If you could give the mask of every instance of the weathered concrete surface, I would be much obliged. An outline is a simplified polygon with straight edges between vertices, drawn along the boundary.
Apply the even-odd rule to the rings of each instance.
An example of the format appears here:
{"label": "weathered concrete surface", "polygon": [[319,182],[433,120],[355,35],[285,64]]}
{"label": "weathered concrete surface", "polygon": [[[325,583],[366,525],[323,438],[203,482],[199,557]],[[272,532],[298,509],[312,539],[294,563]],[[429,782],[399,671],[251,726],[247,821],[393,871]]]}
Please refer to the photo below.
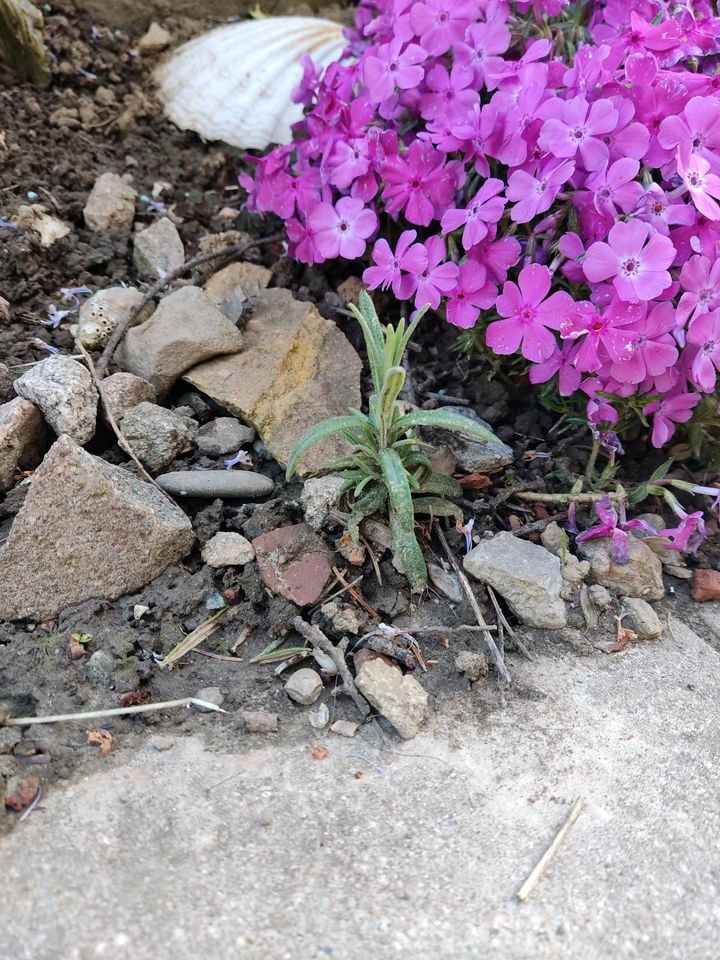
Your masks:
{"label": "weathered concrete surface", "polygon": [[[5,890],[0,901],[0,956],[5,960],[109,960],[129,956],[136,960],[326,960],[429,960],[479,958],[515,960],[716,960],[720,938],[720,815],[718,811],[720,724],[720,654],[676,621],[673,638],[634,645],[621,655],[580,657],[559,650],[532,663],[511,662],[516,684],[505,711],[491,705],[493,686],[477,685],[474,705],[464,696],[439,705],[430,728],[410,744],[393,742],[391,752],[379,752],[362,729],[352,741],[312,731],[303,714],[296,733],[243,738],[230,753],[207,750],[203,737],[221,729],[222,717],[197,716],[198,735],[159,753],[147,745],[98,762],[98,772],[50,795],[0,845]],[[585,798],[586,809],[527,903],[519,904],[513,895],[548,845],[577,796]],[[323,762],[310,758],[309,742],[323,743],[331,752]]]}

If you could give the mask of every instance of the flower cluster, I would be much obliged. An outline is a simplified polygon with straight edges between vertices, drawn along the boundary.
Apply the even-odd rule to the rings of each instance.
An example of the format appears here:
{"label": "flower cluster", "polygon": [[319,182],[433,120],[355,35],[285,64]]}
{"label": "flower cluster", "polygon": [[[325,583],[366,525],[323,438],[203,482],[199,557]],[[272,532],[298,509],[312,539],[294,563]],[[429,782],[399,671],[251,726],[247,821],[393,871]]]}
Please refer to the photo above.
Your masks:
{"label": "flower cluster", "polygon": [[554,0],[361,0],[344,59],[320,73],[308,58],[296,97],[307,109],[291,143],[254,160],[254,175],[242,175],[251,209],[276,213],[286,221],[291,253],[311,265],[334,257],[372,259],[362,277],[370,288],[391,289],[397,298],[445,310],[448,322],[465,329],[481,323],[487,346],[498,355],[522,355],[534,384],[556,379],[561,395],[584,394],[594,431],[611,434],[621,400],[634,397],[636,408],[652,420],[652,443],[663,446],[691,416],[702,395],[716,391],[720,354],[720,22],[709,0],[687,0],[678,6],[659,0],[615,0],[575,4]]}

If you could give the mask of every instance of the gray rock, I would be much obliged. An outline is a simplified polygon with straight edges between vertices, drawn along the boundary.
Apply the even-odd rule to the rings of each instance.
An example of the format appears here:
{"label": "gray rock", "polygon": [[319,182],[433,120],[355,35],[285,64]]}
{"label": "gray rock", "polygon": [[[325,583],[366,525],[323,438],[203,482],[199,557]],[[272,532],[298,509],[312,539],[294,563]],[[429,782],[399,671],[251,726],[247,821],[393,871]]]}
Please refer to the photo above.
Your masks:
{"label": "gray rock", "polygon": [[338,735],[350,738],[354,737],[359,725],[356,723],[342,719],[336,721],[330,726],[330,730]]}
{"label": "gray rock", "polygon": [[306,522],[315,530],[320,530],[331,509],[337,506],[340,498],[340,492],[343,482],[342,478],[333,476],[306,479],[300,497],[300,501]]}
{"label": "gray rock", "polygon": [[455,658],[455,667],[458,672],[464,674],[465,678],[471,682],[475,682],[489,674],[489,664],[484,654],[470,651],[460,651]]}
{"label": "gray rock", "polygon": [[168,466],[182,450],[193,441],[198,425],[189,418],[180,417],[172,411],[153,403],[143,402],[132,408],[127,412],[120,423],[121,429],[136,456],[150,472],[158,472]]}
{"label": "gray rock", "polygon": [[565,626],[567,621],[566,605],[560,596],[563,584],[560,560],[543,547],[521,539],[507,532],[501,532],[489,540],[484,540],[465,556],[463,563],[466,571],[480,581],[491,585],[508,603],[520,620],[530,626],[547,629],[557,629]]}
{"label": "gray rock", "polygon": [[96,179],[83,211],[85,222],[92,231],[120,235],[129,233],[134,219],[136,191],[116,173],[106,172]]}
{"label": "gray rock", "polygon": [[626,597],[623,601],[622,608],[623,616],[622,621],[624,626],[628,627],[636,633],[640,640],[658,639],[662,633],[662,625],[656,611],[643,599]]}
{"label": "gray rock", "polygon": [[269,495],[274,489],[273,481],[263,475],[249,471],[205,470],[179,471],[158,476],[155,481],[172,496],[183,496],[213,499],[217,497],[225,499],[253,499]]}
{"label": "gray rock", "polygon": [[86,444],[95,433],[98,399],[97,391],[85,366],[65,356],[57,355],[45,359],[27,370],[13,385],[18,395],[36,404],[40,409],[46,421],[58,435],[67,434],[79,444]]}
{"label": "gray rock", "polygon": [[592,584],[587,591],[591,602],[601,609],[606,609],[612,602],[612,596],[606,588],[598,584]]}
{"label": "gray rock", "polygon": [[199,452],[214,457],[236,452],[240,447],[252,443],[255,438],[255,432],[254,428],[243,425],[234,417],[220,417],[203,425],[198,432],[196,442]]}
{"label": "gray rock", "polygon": [[456,574],[446,571],[437,564],[428,563],[427,568],[430,581],[435,588],[453,603],[457,603],[461,602],[464,596],[463,590],[459,579]]}
{"label": "gray rock", "polygon": [[569,553],[569,543],[568,538],[564,531],[556,521],[552,521],[540,534],[540,538],[543,546],[551,552],[562,559],[564,553],[566,560]]}
{"label": "gray rock", "polygon": [[[484,443],[469,438],[461,434],[447,430],[423,428],[428,441],[438,446],[447,446],[455,456],[458,464],[464,471],[482,473],[497,471],[513,462],[513,452],[511,448],[498,439]],[[447,406],[438,408],[442,411],[461,415],[492,430],[489,424],[468,408]]]}
{"label": "gray rock", "polygon": [[95,597],[113,599],[140,589],[172,563],[181,559],[191,550],[194,540],[191,524],[185,514],[150,484],[86,452],[66,435],[55,443],[35,473],[27,497],[0,552],[0,619],[51,619],[67,606]]}
{"label": "gray rock", "polygon": [[162,217],[135,235],[133,251],[133,260],[139,275],[146,279],[156,280],[164,277],[181,267],[185,260],[184,248],[175,224],[168,217]]}
{"label": "gray rock", "polygon": [[628,563],[619,564],[612,560],[611,555],[612,544],[609,538],[585,541],[577,545],[578,550],[583,557],[590,561],[591,567],[590,577],[592,581],[605,587],[615,596],[635,597],[647,600],[658,600],[663,598],[665,593],[662,575],[662,562],[645,543],[630,535],[629,540],[630,557]]}
{"label": "gray rock", "polygon": [[279,727],[279,719],[278,715],[265,711],[241,711],[240,715],[244,725],[244,729],[246,733],[257,733],[261,734],[277,732]]}
{"label": "gray rock", "polygon": [[91,655],[85,667],[88,681],[91,685],[102,688],[111,688],[113,679],[114,660],[109,654],[102,650],[98,650]]}
{"label": "gray rock", "polygon": [[403,675],[400,670],[387,664],[381,658],[365,661],[359,670],[356,679],[356,686],[372,706],[389,721],[402,738],[410,739],[417,735],[428,713],[428,694],[419,682],[411,675]]}
{"label": "gray rock", "polygon": [[149,382],[132,374],[124,372],[118,372],[109,376],[102,381],[102,391],[105,404],[118,424],[130,409],[144,402],[154,403],[156,396],[155,390]]}
{"label": "gray rock", "polygon": [[41,460],[47,441],[47,432],[41,412],[33,403],[20,397],[16,398],[0,406],[0,494],[14,486],[16,470],[34,469]]}
{"label": "gray rock", "polygon": [[303,705],[311,705],[317,700],[323,689],[323,681],[317,672],[309,668],[300,668],[286,681],[284,688],[287,695],[294,701]]}
{"label": "gray rock", "polygon": [[[81,343],[89,349],[98,349],[105,344],[119,323],[126,321],[131,313],[138,308],[143,299],[143,295],[137,288],[118,286],[99,290],[82,304],[79,311],[77,329],[77,336]],[[155,302],[151,302],[137,313],[132,324],[134,326],[147,320],[155,308]]]}
{"label": "gray rock", "polygon": [[128,371],[149,381],[155,388],[159,396],[163,396],[183,373],[200,362],[220,354],[235,353],[242,348],[242,337],[235,327],[199,288],[187,285],[163,298],[150,320],[128,331],[116,354],[117,361]]}
{"label": "gray rock", "polygon": [[202,558],[210,567],[217,568],[231,566],[242,566],[254,560],[255,553],[251,543],[242,534],[231,532],[218,532],[202,547]]}
{"label": "gray rock", "polygon": [[272,272],[263,266],[241,261],[229,265],[212,276],[206,283],[204,289],[212,300],[233,323],[237,324],[246,311],[250,303],[249,296],[254,294],[267,287],[272,277]]}
{"label": "gray rock", "polygon": [[[9,397],[12,392],[12,385],[14,377],[6,364],[0,362],[0,398]],[[0,310],[0,318],[1,316],[1,308]]]}
{"label": "gray rock", "polygon": [[21,741],[22,737],[21,731],[16,727],[0,727],[0,755],[8,754],[12,752],[13,748]]}
{"label": "gray rock", "polygon": [[[219,687],[214,686],[200,689],[195,695],[196,699],[203,700],[216,706],[221,707],[224,701],[224,695]],[[201,712],[214,712],[205,707],[197,706],[195,708]]]}

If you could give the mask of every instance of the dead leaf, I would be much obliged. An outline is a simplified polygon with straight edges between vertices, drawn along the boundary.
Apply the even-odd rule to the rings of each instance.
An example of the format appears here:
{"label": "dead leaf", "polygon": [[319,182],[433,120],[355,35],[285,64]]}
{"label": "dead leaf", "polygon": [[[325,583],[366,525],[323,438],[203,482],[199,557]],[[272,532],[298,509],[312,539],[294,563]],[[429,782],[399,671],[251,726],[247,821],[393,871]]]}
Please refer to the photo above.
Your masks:
{"label": "dead leaf", "polygon": [[322,746],[313,744],[309,744],[309,748],[311,755],[314,760],[322,760],[326,759],[329,755],[329,750]]}
{"label": "dead leaf", "polygon": [[125,707],[141,705],[149,702],[151,698],[151,694],[150,690],[146,688],[142,688],[119,695],[118,699],[121,706]]}
{"label": "dead leaf", "polygon": [[617,630],[617,638],[615,642],[601,648],[606,654],[621,652],[630,642],[637,640],[637,634],[627,627],[623,627],[620,618],[616,616]]}
{"label": "dead leaf", "polygon": [[355,779],[362,779],[364,775],[364,772],[360,770],[356,770],[353,775]]}
{"label": "dead leaf", "polygon": [[59,239],[70,233],[70,226],[57,218],[50,215],[41,204],[19,205],[16,221],[21,228],[33,230],[38,233],[43,247],[49,247]]}
{"label": "dead leaf", "polygon": [[489,488],[492,484],[492,480],[486,475],[478,473],[472,473],[458,479],[461,487],[465,490],[472,491],[480,491]]}
{"label": "dead leaf", "polygon": [[87,743],[99,746],[100,757],[104,758],[108,756],[111,749],[113,738],[109,731],[105,729],[87,730]]}

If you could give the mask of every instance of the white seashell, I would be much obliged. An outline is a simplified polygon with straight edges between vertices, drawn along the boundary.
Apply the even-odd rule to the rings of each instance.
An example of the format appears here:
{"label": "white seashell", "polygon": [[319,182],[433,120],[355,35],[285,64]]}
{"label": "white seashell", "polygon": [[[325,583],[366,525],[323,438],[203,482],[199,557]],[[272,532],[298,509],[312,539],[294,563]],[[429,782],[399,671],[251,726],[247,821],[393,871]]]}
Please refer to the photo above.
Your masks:
{"label": "white seashell", "polygon": [[339,59],[346,45],[341,24],[324,19],[305,17],[272,17],[235,23],[216,29],[181,46],[154,73],[166,114],[180,129],[191,130],[208,140],[221,140],[234,146],[261,150],[272,144],[284,144],[291,142],[291,126],[303,117],[302,105],[292,103],[292,92],[302,77],[301,56],[308,52],[316,64],[324,67]]}
{"label": "white seashell", "polygon": [[[143,296],[137,289],[130,287],[114,287],[100,290],[82,304],[80,309],[76,335],[79,341],[88,349],[97,349],[104,346],[119,322],[142,301]],[[154,304],[150,303],[140,313],[133,325],[139,324],[148,318],[154,308]]]}

